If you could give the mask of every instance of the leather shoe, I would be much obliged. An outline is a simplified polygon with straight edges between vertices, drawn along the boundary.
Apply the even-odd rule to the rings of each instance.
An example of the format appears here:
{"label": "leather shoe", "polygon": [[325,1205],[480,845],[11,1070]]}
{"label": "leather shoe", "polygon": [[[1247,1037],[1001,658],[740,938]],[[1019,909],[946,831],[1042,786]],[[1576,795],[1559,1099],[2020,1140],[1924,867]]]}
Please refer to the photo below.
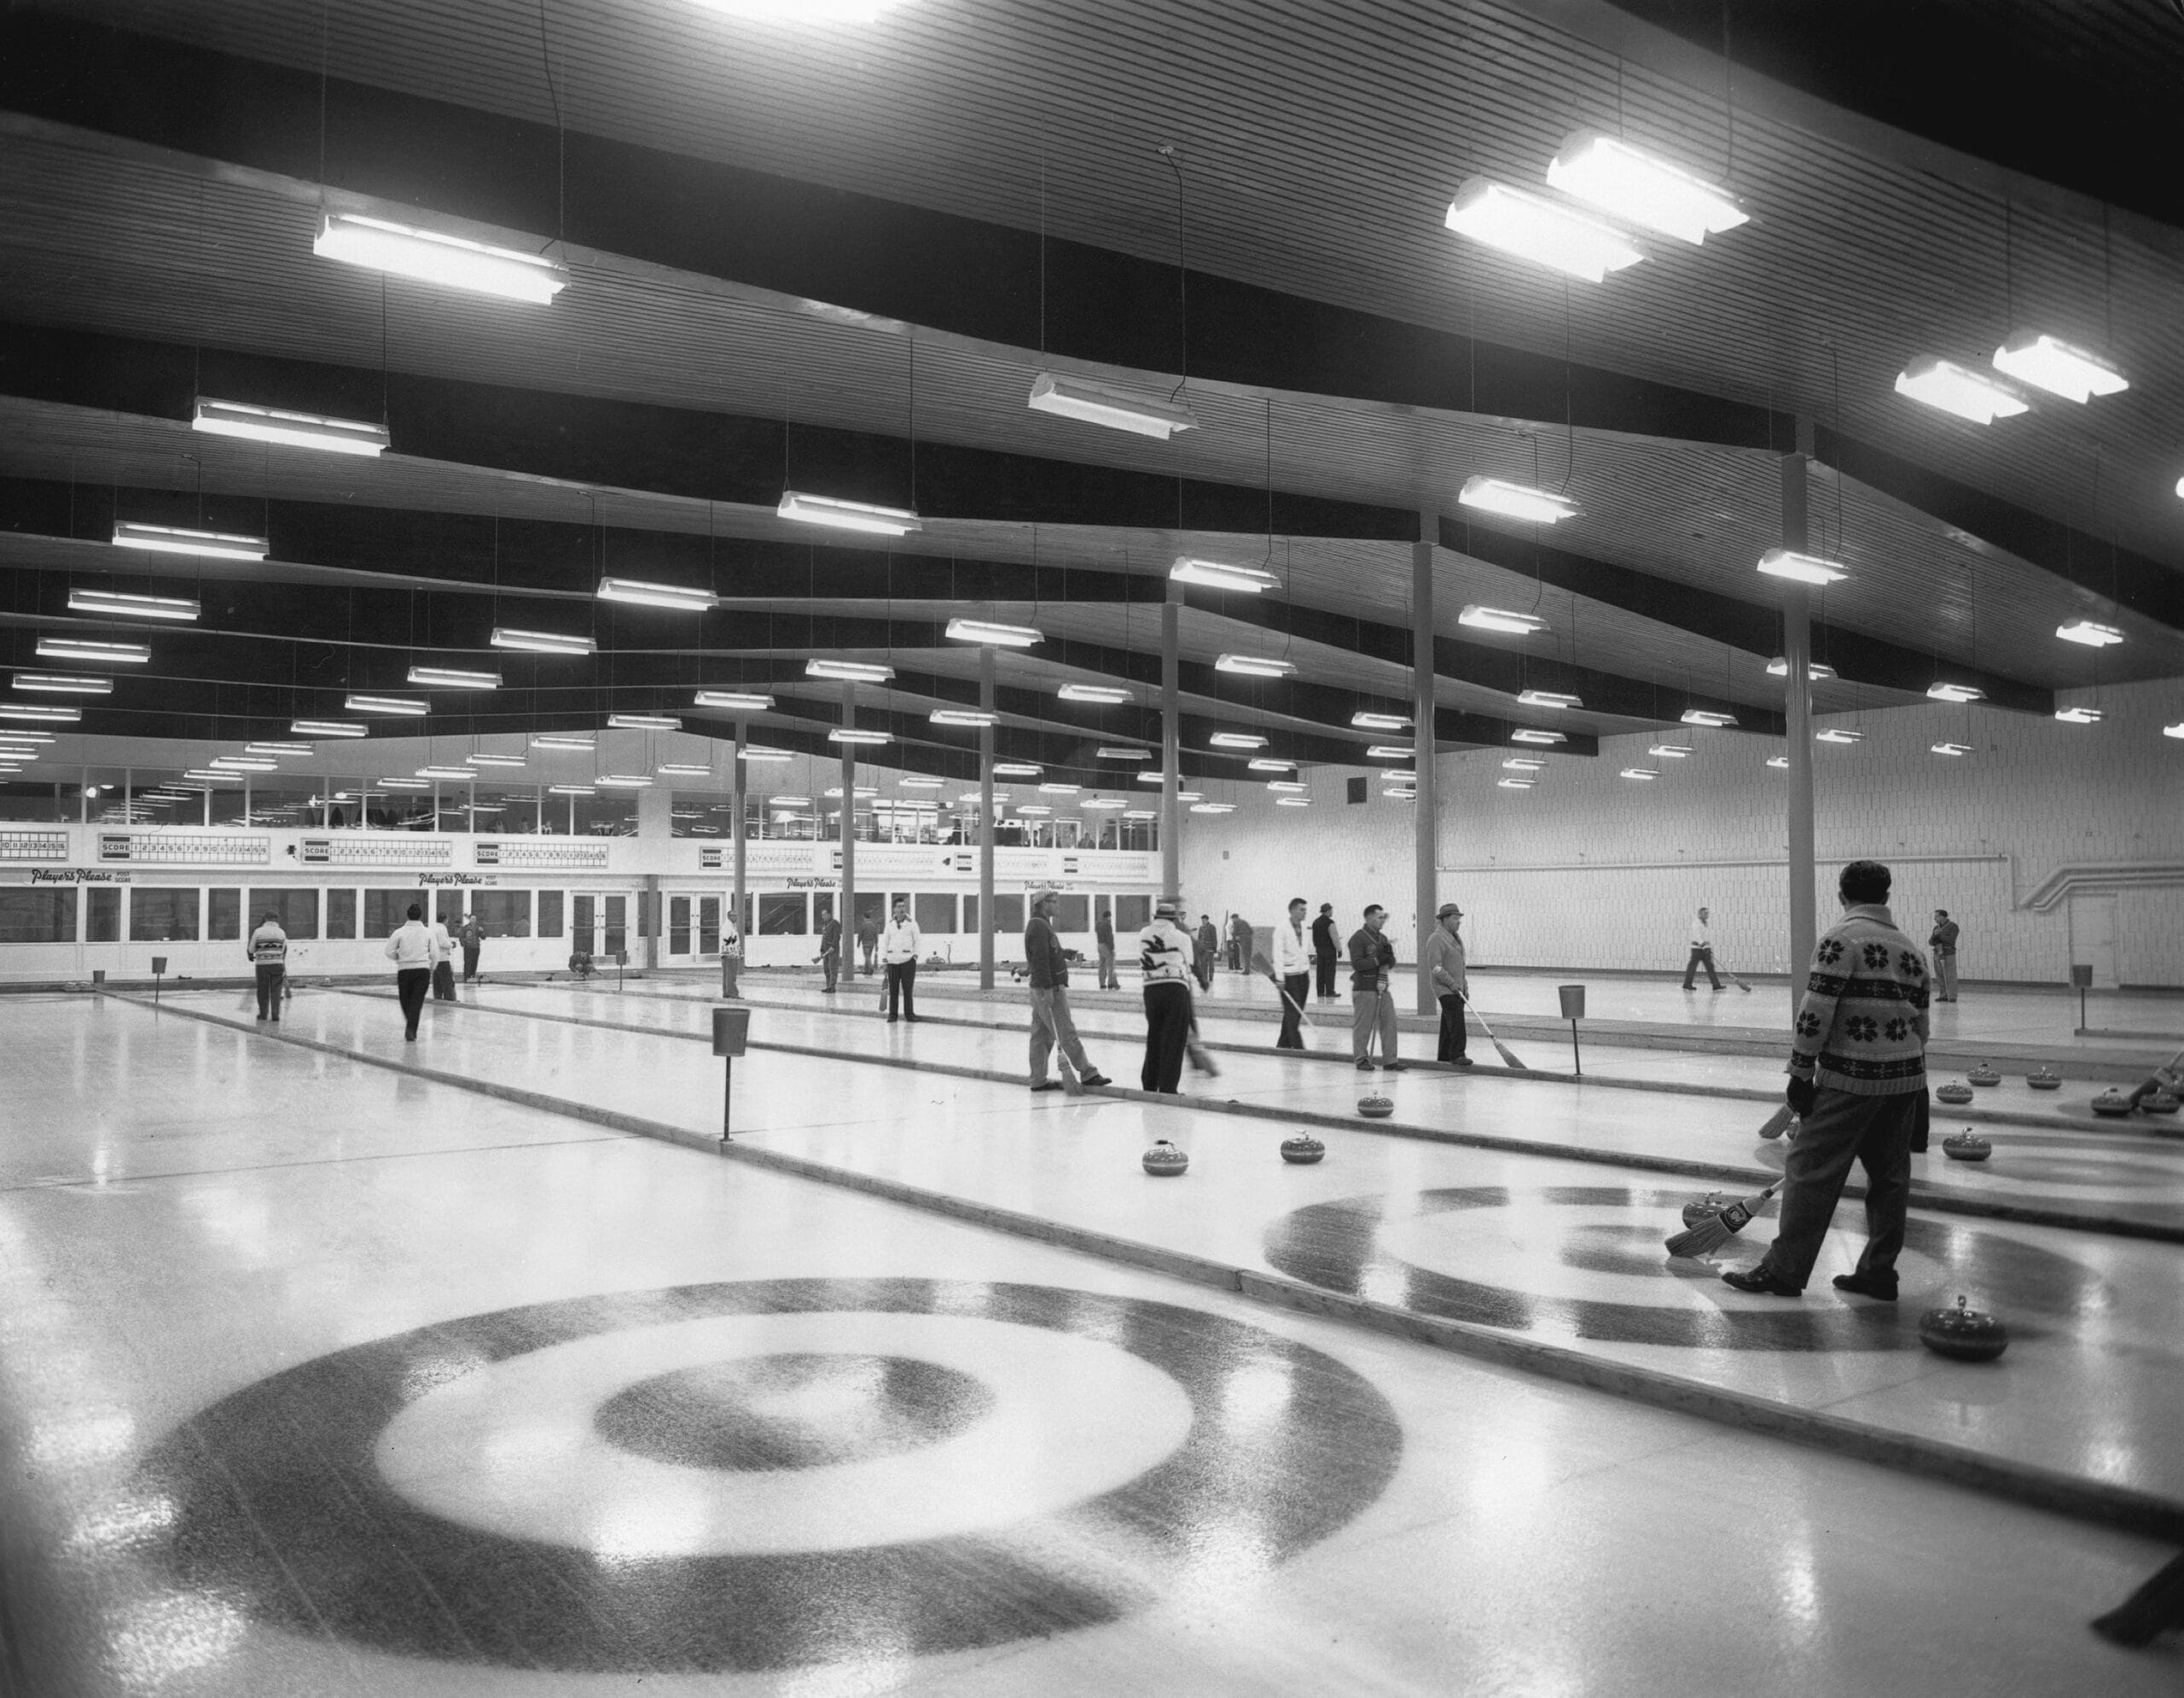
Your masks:
{"label": "leather shoe", "polygon": [[1030,1085],[1029,1088],[1033,1093],[1049,1092],[1063,1089],[1060,1081],[1047,1080]]}
{"label": "leather shoe", "polygon": [[1081,1083],[1087,1087],[1095,1087],[1110,1085],[1112,1082],[1108,1077],[1096,1072],[1093,1072],[1082,1075]]}
{"label": "leather shoe", "polygon": [[1802,1288],[1790,1285],[1775,1275],[1763,1264],[1748,1271],[1728,1271],[1722,1274],[1723,1282],[1734,1288],[1749,1293],[1792,1298],[1802,1297]]}
{"label": "leather shoe", "polygon": [[1374,1063],[1369,1058],[1362,1056],[1357,1058],[1355,1063],[1356,1070],[1368,1071],[1373,1068]]}
{"label": "leather shoe", "polygon": [[1892,1271],[1884,1274],[1855,1272],[1834,1276],[1831,1282],[1836,1289],[1865,1296],[1881,1301],[1895,1302],[1898,1294],[1898,1279]]}

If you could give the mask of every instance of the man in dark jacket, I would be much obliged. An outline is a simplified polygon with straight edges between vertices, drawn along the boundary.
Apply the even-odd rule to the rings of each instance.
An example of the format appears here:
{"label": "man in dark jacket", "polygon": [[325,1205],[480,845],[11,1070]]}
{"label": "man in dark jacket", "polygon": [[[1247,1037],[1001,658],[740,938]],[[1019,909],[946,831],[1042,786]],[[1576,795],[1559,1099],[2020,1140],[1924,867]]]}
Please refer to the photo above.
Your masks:
{"label": "man in dark jacket", "polygon": [[1095,920],[1095,934],[1098,957],[1098,988],[1102,990],[1120,989],[1120,983],[1116,964],[1116,943],[1111,901],[1103,898]]}
{"label": "man in dark jacket", "polygon": [[473,908],[462,923],[456,935],[456,940],[462,951],[463,961],[463,982],[468,983],[477,980],[479,956],[485,933],[481,916]]}
{"label": "man in dark jacket", "polygon": [[1316,995],[1321,1000],[1333,1000],[1336,996],[1336,979],[1339,956],[1333,910],[1332,904],[1322,904],[1310,929],[1316,972]]}
{"label": "man in dark jacket", "polygon": [[1933,910],[1933,924],[1929,940],[1933,957],[1934,1001],[1953,1003],[1958,1001],[1957,980],[1957,942],[1961,929],[1944,909]]}
{"label": "man in dark jacket", "polygon": [[1385,935],[1385,910],[1377,904],[1365,909],[1362,927],[1349,939],[1349,955],[1352,974],[1353,1017],[1353,1049],[1356,1069],[1368,1071],[1374,1064],[1368,1053],[1376,1026],[1380,1035],[1380,1065],[1391,1070],[1400,1070],[1397,1056],[1397,1015],[1390,982],[1396,959],[1393,945]]}
{"label": "man in dark jacket", "polygon": [[830,913],[822,932],[820,960],[825,977],[824,990],[828,992],[835,991],[841,961],[843,928],[839,917]]}
{"label": "man in dark jacket", "polygon": [[1048,1052],[1059,1046],[1065,1070],[1073,1065],[1083,1085],[1101,1085],[1110,1083],[1088,1060],[1066,1002],[1067,966],[1064,951],[1053,923],[1059,893],[1049,887],[1035,893],[1023,942],[1031,988],[1030,1088],[1035,1093],[1061,1089],[1060,1082],[1048,1079]]}
{"label": "man in dark jacket", "polygon": [[1210,991],[1215,972],[1219,943],[1217,932],[1209,915],[1202,914],[1200,924],[1194,936],[1194,969],[1202,989]]}

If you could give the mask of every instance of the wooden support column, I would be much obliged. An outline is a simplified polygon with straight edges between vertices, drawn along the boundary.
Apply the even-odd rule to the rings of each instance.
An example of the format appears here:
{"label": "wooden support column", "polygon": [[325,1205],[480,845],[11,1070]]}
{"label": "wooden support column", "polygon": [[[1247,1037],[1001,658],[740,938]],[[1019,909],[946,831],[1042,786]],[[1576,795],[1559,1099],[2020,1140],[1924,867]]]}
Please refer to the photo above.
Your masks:
{"label": "wooden support column", "polygon": [[1438,905],[1437,870],[1438,788],[1435,758],[1434,556],[1439,523],[1438,513],[1422,510],[1418,515],[1419,538],[1413,544],[1411,610],[1414,644],[1414,824],[1415,1012],[1424,1016],[1438,1014],[1438,999],[1424,968],[1427,944],[1437,925],[1435,912]]}
{"label": "wooden support column", "polygon": [[[1816,944],[1814,746],[1810,677],[1811,654],[1809,590],[1804,584],[1786,583],[1783,614],[1783,642],[1788,771],[1787,829],[1789,962],[1791,1000],[1793,1010],[1802,993],[1804,976]],[[1813,445],[1813,422],[1802,415],[1796,421],[1796,449],[1781,461],[1781,547],[1802,552],[1808,549],[1808,464]]]}
{"label": "wooden support column", "polygon": [[733,747],[732,801],[733,862],[732,922],[741,951],[748,957],[745,944],[746,902],[746,788],[747,722],[740,719],[735,723]]}
{"label": "wooden support column", "polygon": [[1161,893],[1169,901],[1180,901],[1181,805],[1180,800],[1180,675],[1179,625],[1183,587],[1172,578],[1169,580],[1161,619],[1162,692],[1160,818]]}
{"label": "wooden support column", "polygon": [[[979,729],[980,803],[978,836],[979,892],[977,913],[979,933],[979,984],[984,990],[994,988],[996,960],[994,791],[995,730],[990,724]],[[987,643],[980,648],[980,707],[989,713],[995,711],[996,697],[995,649]]]}
{"label": "wooden support column", "polygon": [[[855,938],[855,795],[856,744],[845,741],[841,746],[840,876],[838,887],[836,913],[843,924],[845,951]],[[843,683],[842,730],[848,730],[855,729],[855,683],[845,680]]]}

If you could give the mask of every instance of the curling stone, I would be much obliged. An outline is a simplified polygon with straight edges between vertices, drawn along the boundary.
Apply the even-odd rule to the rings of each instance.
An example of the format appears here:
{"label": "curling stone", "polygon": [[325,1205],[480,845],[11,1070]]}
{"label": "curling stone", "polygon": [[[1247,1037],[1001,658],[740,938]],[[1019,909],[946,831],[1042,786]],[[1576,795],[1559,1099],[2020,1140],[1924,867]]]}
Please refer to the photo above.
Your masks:
{"label": "curling stone", "polygon": [[1992,1145],[1990,1141],[1977,1135],[1968,1127],[1960,1133],[1945,1138],[1942,1142],[1945,1155],[1954,1160],[1970,1162],[1986,1161],[1991,1154]]}
{"label": "curling stone", "polygon": [[1983,1061],[1968,1072],[1967,1078],[1971,1085],[1984,1087],[1999,1085],[2001,1075],[1989,1062]]}
{"label": "curling stone", "polygon": [[2090,1106],[2096,1115],[2114,1118],[2128,1115],[2132,1110],[2129,1096],[2119,1090],[2110,1088],[2093,1098]]}
{"label": "curling stone", "polygon": [[1939,1087],[1935,1093],[1937,1099],[1943,1103],[1960,1105],[1970,1102],[1974,1096],[1972,1088],[1961,1081],[1952,1081]]}
{"label": "curling stone", "polygon": [[1156,1142],[1142,1156],[1141,1164],[1146,1173],[1157,1177],[1179,1177],[1186,1172],[1189,1159],[1187,1153],[1166,1139]]}
{"label": "curling stone", "polygon": [[2163,1114],[2176,1114],[2183,1100],[2168,1091],[2157,1091],[2142,1099],[2139,1106],[2144,1112]]}
{"label": "curling stone", "polygon": [[1992,1315],[1968,1309],[1966,1298],[1960,1294],[1955,1308],[1939,1308],[1926,1312],[1917,1328],[1921,1342],[1936,1353],[1952,1359],[1970,1362],[1991,1361],[2004,1352],[2009,1341],[2006,1326]]}
{"label": "curling stone", "polygon": [[1392,1099],[1385,1096],[1373,1095],[1360,1099],[1357,1105],[1358,1112],[1366,1118],[1384,1119],[1391,1117],[1395,1106]]}
{"label": "curling stone", "polygon": [[1308,1134],[1301,1134],[1282,1140],[1280,1148],[1280,1154],[1284,1162],[1294,1165],[1313,1165],[1322,1160],[1326,1148],[1323,1142]]}
{"label": "curling stone", "polygon": [[1686,1228],[1697,1225],[1700,1221],[1719,1215],[1734,1200],[1711,1191],[1705,1198],[1683,1205],[1681,1217]]}
{"label": "curling stone", "polygon": [[2050,1067],[2044,1065],[2027,1076],[2027,1084],[2033,1090],[2059,1090],[2062,1083],[2061,1077]]}

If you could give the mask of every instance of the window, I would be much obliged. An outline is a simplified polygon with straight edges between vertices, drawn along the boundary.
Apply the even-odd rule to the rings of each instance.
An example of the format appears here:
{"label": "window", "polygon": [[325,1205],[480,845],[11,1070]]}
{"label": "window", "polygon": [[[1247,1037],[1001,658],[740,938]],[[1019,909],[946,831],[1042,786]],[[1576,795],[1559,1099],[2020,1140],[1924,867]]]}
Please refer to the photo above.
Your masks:
{"label": "window", "polygon": [[1351,776],[1345,780],[1347,804],[1354,805],[1363,804],[1368,800],[1368,779],[1363,776]]}
{"label": "window", "polygon": [[625,953],[629,948],[626,915],[628,898],[619,895],[609,895],[603,899],[604,916],[602,948],[605,954],[609,957]]}
{"label": "window", "polygon": [[408,908],[420,901],[420,893],[412,888],[389,890],[369,890],[364,893],[364,936],[369,939],[389,938],[406,922]]}
{"label": "window", "polygon": [[759,930],[762,935],[801,935],[806,933],[806,898],[802,893],[764,893],[758,896]]}
{"label": "window", "polygon": [[357,893],[354,889],[327,889],[325,935],[329,939],[352,939],[357,936]]}
{"label": "window", "polygon": [[89,891],[85,941],[89,943],[113,943],[119,940],[121,892],[119,887],[92,887]]}
{"label": "window", "polygon": [[715,895],[699,898],[698,947],[700,955],[712,955],[720,953],[720,922],[722,899]]}
{"label": "window", "polygon": [[318,893],[316,888],[275,887],[250,890],[247,916],[249,928],[253,930],[269,911],[275,914],[282,928],[292,940],[318,938]]}
{"label": "window", "polygon": [[1022,933],[1026,921],[1025,897],[1019,894],[997,894],[996,898],[996,925],[997,931],[1004,934],[1017,934]]}
{"label": "window", "polygon": [[1114,899],[1115,928],[1118,934],[1141,931],[1151,921],[1152,898],[1143,895],[1118,895]]}
{"label": "window", "polygon": [[953,933],[956,929],[956,896],[950,893],[920,893],[914,898],[914,918],[921,933],[929,934]]}
{"label": "window", "polygon": [[1089,910],[1089,898],[1086,895],[1064,893],[1059,898],[1054,922],[1057,932],[1082,934],[1092,929]]}
{"label": "window", "polygon": [[242,935],[241,922],[242,893],[240,888],[212,888],[207,893],[208,902],[206,938],[210,941],[240,940]]}
{"label": "window", "polygon": [[199,936],[200,892],[196,887],[134,887],[131,891],[130,906],[130,939],[133,942],[195,941]]}
{"label": "window", "polygon": [[669,954],[677,956],[687,956],[691,952],[690,898],[682,895],[668,898],[669,914],[667,933]]}
{"label": "window", "polygon": [[74,943],[76,930],[77,891],[73,888],[29,887],[26,888],[0,888],[0,943]]}
{"label": "window", "polygon": [[528,938],[531,933],[531,893],[526,891],[481,890],[472,893],[472,911],[480,921],[488,937]]}
{"label": "window", "polygon": [[564,893],[559,890],[542,890],[537,893],[537,935],[543,938],[560,938],[563,933],[563,916]]}
{"label": "window", "polygon": [[572,943],[572,953],[592,955],[597,954],[596,916],[598,898],[588,893],[575,895]]}
{"label": "window", "polygon": [[434,892],[433,918],[447,927],[450,933],[462,924],[464,913],[464,892],[458,888],[443,888]]}

